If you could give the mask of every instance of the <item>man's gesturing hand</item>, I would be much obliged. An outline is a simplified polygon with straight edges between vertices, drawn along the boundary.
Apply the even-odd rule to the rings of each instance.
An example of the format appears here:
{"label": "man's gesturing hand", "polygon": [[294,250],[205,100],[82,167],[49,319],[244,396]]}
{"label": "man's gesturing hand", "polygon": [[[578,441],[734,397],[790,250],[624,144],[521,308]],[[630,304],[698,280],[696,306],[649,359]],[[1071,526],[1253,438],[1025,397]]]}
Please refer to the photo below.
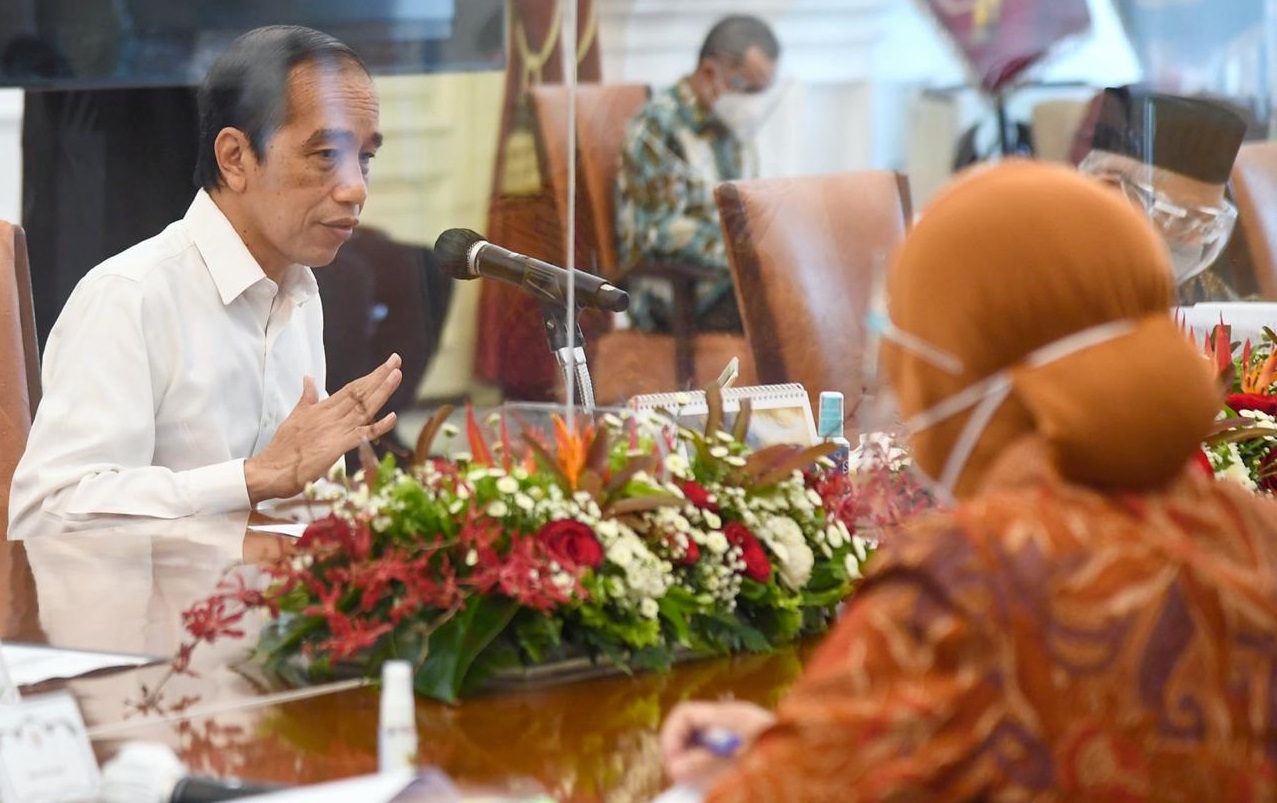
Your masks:
{"label": "man's gesturing hand", "polygon": [[324,475],[341,456],[358,445],[364,439],[373,440],[388,432],[394,425],[396,417],[393,412],[378,420],[374,417],[402,381],[400,356],[393,353],[387,361],[365,376],[351,382],[330,397],[319,402],[312,378],[306,376],[301,400],[280,426],[268,446],[259,454],[246,460],[244,470],[250,501],[255,504],[265,499],[289,497],[301,492],[306,484]]}

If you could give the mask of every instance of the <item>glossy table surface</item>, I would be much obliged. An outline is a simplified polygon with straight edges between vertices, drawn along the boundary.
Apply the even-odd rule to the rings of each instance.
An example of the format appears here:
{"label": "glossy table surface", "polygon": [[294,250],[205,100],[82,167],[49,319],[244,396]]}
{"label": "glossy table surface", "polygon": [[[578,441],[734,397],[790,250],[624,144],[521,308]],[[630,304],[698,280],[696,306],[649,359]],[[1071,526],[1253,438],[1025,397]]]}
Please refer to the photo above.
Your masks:
{"label": "glossy table surface", "polygon": [[[451,707],[428,701],[417,702],[420,764],[438,766],[467,788],[516,793],[542,791],[564,801],[647,801],[664,787],[656,735],[663,717],[678,700],[735,697],[771,706],[798,675],[808,645],[778,653],[689,662],[669,671],[493,691]],[[193,655],[194,676],[176,675],[163,684],[157,704],[142,702],[169,671],[164,663],[22,690],[27,694],[67,687],[79,702],[100,760],[106,761],[122,744],[135,739],[168,743],[195,773],[292,784],[313,783],[376,771],[377,693],[358,680],[290,690],[264,682],[245,660],[249,643],[202,644]],[[1,544],[0,639],[171,658],[182,638],[180,612],[211,592],[227,567],[267,560],[289,548],[290,538],[249,531],[247,514],[183,520],[97,522],[24,542]]]}

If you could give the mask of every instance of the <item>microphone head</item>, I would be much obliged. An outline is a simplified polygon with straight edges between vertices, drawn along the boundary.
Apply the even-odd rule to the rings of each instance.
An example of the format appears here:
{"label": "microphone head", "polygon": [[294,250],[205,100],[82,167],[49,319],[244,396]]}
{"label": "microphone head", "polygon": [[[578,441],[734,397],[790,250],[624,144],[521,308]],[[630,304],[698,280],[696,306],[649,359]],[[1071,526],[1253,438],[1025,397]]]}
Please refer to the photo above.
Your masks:
{"label": "microphone head", "polygon": [[627,292],[609,283],[605,283],[599,289],[595,296],[595,302],[598,308],[605,311],[623,312],[629,307],[629,296]]}
{"label": "microphone head", "polygon": [[103,769],[99,795],[103,803],[169,803],[172,792],[186,772],[186,768],[169,747],[161,743],[143,742],[133,742],[124,745],[112,760],[106,763]]}
{"label": "microphone head", "polygon": [[469,255],[474,245],[486,241],[482,235],[469,229],[455,228],[442,232],[437,239],[434,248],[436,256],[442,269],[455,279],[466,280],[476,278],[477,273],[471,270]]}

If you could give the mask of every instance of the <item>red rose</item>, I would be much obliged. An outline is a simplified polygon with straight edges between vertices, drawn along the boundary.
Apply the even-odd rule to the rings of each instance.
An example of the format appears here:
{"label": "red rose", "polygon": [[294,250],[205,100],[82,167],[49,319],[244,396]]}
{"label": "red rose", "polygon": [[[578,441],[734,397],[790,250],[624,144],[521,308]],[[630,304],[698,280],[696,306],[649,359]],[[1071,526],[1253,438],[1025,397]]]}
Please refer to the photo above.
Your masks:
{"label": "red rose", "polygon": [[1243,410],[1253,410],[1277,417],[1277,395],[1254,394],[1248,393],[1236,393],[1227,395],[1226,405],[1235,412],[1239,412]]}
{"label": "red rose", "polygon": [[604,551],[595,534],[589,526],[578,521],[566,519],[548,522],[538,533],[538,537],[552,553],[560,557],[564,562],[579,566],[599,567],[604,562]]}
{"label": "red rose", "polygon": [[738,522],[732,522],[725,527],[723,532],[729,544],[740,548],[742,552],[742,558],[745,564],[744,575],[760,583],[767,583],[771,580],[772,567],[763,548],[754,535],[742,524]]}
{"label": "red rose", "polygon": [[709,491],[694,481],[684,481],[681,485],[681,489],[685,497],[696,507],[703,510],[708,510],[717,514],[718,512],[718,506],[712,500]]}

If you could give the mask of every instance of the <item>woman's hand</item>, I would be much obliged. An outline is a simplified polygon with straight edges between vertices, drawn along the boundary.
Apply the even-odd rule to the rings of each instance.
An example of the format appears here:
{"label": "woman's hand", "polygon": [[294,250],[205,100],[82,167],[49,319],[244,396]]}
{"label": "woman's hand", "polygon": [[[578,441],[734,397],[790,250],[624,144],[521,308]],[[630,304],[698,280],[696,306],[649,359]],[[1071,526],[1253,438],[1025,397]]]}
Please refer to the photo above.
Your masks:
{"label": "woman's hand", "polygon": [[[673,783],[709,789],[721,774],[732,766],[735,753],[746,748],[767,728],[775,722],[775,716],[769,711],[752,703],[734,701],[681,703],[673,709],[663,725],[660,740],[665,771]],[[705,744],[705,734],[728,732],[739,739],[739,746],[729,755],[723,755],[723,749],[715,750]]]}

